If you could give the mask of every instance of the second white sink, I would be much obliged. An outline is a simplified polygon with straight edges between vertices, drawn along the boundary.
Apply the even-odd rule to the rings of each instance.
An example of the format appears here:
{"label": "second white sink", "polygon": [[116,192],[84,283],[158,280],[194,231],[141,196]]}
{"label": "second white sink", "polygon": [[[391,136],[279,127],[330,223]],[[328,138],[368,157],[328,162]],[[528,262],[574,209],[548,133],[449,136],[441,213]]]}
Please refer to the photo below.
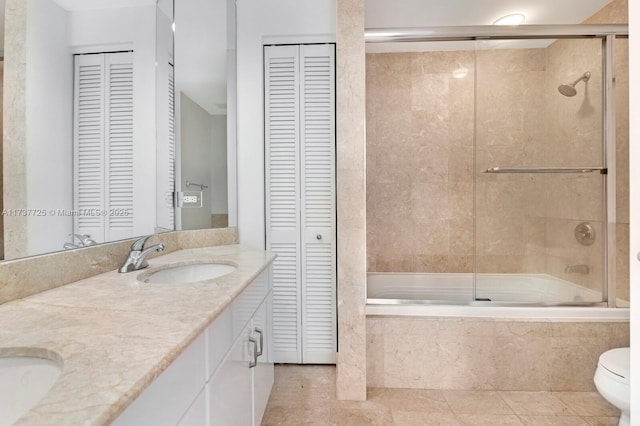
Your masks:
{"label": "second white sink", "polygon": [[55,383],[62,371],[61,366],[52,360],[34,357],[10,356],[12,357],[0,357],[0,426],[11,425],[38,403]]}
{"label": "second white sink", "polygon": [[198,263],[196,264],[182,265],[160,270],[142,275],[139,279],[145,283],[158,284],[169,284],[184,283],[184,284],[203,281],[213,279],[230,273],[236,270],[236,267],[231,265],[218,263]]}

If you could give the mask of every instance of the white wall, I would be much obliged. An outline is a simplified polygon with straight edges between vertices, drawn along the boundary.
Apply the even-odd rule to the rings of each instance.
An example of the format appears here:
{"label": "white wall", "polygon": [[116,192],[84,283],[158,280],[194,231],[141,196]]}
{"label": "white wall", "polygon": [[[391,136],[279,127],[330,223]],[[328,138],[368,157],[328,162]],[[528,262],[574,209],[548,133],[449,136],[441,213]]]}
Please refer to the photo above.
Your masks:
{"label": "white wall", "polygon": [[211,168],[211,179],[210,183],[211,203],[210,214],[228,214],[227,171],[227,115],[213,115],[210,120],[211,128],[211,155],[209,163]]}
{"label": "white wall", "polygon": [[211,216],[212,196],[210,182],[212,181],[211,174],[211,162],[213,142],[212,137],[212,117],[199,105],[192,100],[185,94],[180,93],[180,115],[181,125],[180,129],[181,155],[182,191],[201,191],[199,187],[186,187],[186,181],[208,185],[209,189],[203,189],[202,208],[182,208],[182,230],[211,228]]}
{"label": "white wall", "polygon": [[155,123],[156,113],[156,71],[155,67],[156,53],[156,6],[143,6],[139,7],[92,10],[70,12],[69,45],[73,53],[83,53],[120,50],[134,50],[134,213],[134,235],[150,234],[154,232],[156,217],[156,127]]}
{"label": "white wall", "polygon": [[263,41],[283,43],[286,39],[289,43],[312,42],[335,42],[336,20],[336,0],[237,0],[237,166],[238,222],[240,243],[249,247],[260,249],[265,249],[264,143],[263,66]]}
{"label": "white wall", "polygon": [[[640,263],[636,257],[640,250],[640,168],[636,167],[640,162],[640,120],[630,120],[630,206],[630,263],[631,319],[631,359],[635,361],[631,363],[631,401],[640,401]],[[630,65],[629,76],[640,76],[640,4],[636,1],[629,1],[629,49]],[[630,79],[630,117],[640,117],[640,81],[637,77]],[[640,425],[640,407],[633,404],[632,425]]]}
{"label": "white wall", "polygon": [[[26,79],[26,182],[27,206],[6,206],[4,207],[55,210],[72,208],[72,132],[73,102],[73,59],[67,47],[68,13],[50,0],[29,0],[27,12]],[[72,217],[57,217],[47,212],[47,217],[29,217],[27,223],[27,255],[62,250],[64,242],[69,241],[72,227]],[[5,185],[12,183],[6,180]]]}

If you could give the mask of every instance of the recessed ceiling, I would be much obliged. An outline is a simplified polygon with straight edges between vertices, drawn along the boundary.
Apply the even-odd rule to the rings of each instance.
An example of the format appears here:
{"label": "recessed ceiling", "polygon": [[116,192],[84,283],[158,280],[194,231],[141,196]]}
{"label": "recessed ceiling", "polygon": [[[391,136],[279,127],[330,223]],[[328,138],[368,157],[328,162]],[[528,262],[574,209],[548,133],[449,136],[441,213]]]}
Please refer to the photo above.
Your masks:
{"label": "recessed ceiling", "polygon": [[[502,16],[514,13],[521,13],[525,15],[525,25],[580,24],[608,4],[612,0],[446,0],[365,0],[365,28],[397,28],[447,26],[491,25],[494,21]],[[433,50],[433,48],[427,48],[424,43],[386,43],[384,44],[367,44],[367,52]],[[529,48],[536,45],[529,43]]]}

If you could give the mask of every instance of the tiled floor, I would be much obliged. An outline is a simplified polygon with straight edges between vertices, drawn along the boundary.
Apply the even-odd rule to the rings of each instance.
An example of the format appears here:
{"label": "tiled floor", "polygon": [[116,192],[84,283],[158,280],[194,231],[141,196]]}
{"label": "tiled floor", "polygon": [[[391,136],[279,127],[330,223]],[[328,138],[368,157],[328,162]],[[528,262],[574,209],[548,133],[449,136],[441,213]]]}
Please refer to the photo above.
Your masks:
{"label": "tiled floor", "polygon": [[466,426],[501,425],[562,426],[617,425],[619,412],[594,392],[531,392],[509,391],[455,391],[368,388],[368,400],[362,402],[346,401],[337,401],[335,397],[335,366],[316,366],[278,365],[275,371],[275,382],[263,421],[263,425],[393,425],[411,426],[416,425]]}

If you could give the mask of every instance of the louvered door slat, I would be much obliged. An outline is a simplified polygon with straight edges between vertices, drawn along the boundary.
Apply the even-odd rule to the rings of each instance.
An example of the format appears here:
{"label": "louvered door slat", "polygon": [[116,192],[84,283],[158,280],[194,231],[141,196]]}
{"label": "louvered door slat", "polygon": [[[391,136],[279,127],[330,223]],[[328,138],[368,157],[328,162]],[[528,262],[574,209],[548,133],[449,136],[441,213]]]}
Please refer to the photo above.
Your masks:
{"label": "louvered door slat", "polygon": [[267,187],[266,199],[267,237],[267,248],[278,254],[273,266],[272,328],[272,353],[274,362],[301,362],[301,325],[300,273],[299,264],[300,260],[299,173],[299,104],[298,50],[295,46],[282,47],[265,47],[265,167]]}
{"label": "louvered door slat", "polygon": [[335,193],[335,65],[333,45],[302,45],[301,50],[301,134],[302,166],[301,171],[303,244],[302,248],[303,358],[306,363],[334,363],[337,349],[336,304]]}
{"label": "louvered door slat", "polygon": [[[119,53],[75,55],[74,134],[74,208],[79,213],[74,219],[74,233],[88,235],[97,242],[111,241],[133,236],[133,54],[129,52]],[[123,214],[112,214],[115,210]]]}
{"label": "louvered door slat", "polygon": [[134,217],[133,202],[134,198],[133,157],[133,54],[129,52],[110,54],[106,56],[107,78],[106,102],[107,134],[106,154],[107,170],[106,207],[108,211],[118,212],[118,214],[107,214],[106,232],[108,240],[116,240],[133,236],[133,225]]}
{"label": "louvered door slat", "polygon": [[299,46],[271,46],[265,48],[265,119],[267,203],[267,247],[278,254],[273,270],[273,334],[275,362],[317,363],[335,363],[336,350],[335,203],[335,83],[334,46],[330,45]]}
{"label": "louvered door slat", "polygon": [[[104,150],[105,144],[104,133],[105,129],[104,116],[104,90],[105,86],[104,55],[92,55],[88,56],[76,56],[74,62],[74,171],[74,210],[78,212],[101,211],[104,207]],[[104,219],[99,215],[79,214],[74,217],[74,233],[90,235],[96,242],[104,242]]]}

